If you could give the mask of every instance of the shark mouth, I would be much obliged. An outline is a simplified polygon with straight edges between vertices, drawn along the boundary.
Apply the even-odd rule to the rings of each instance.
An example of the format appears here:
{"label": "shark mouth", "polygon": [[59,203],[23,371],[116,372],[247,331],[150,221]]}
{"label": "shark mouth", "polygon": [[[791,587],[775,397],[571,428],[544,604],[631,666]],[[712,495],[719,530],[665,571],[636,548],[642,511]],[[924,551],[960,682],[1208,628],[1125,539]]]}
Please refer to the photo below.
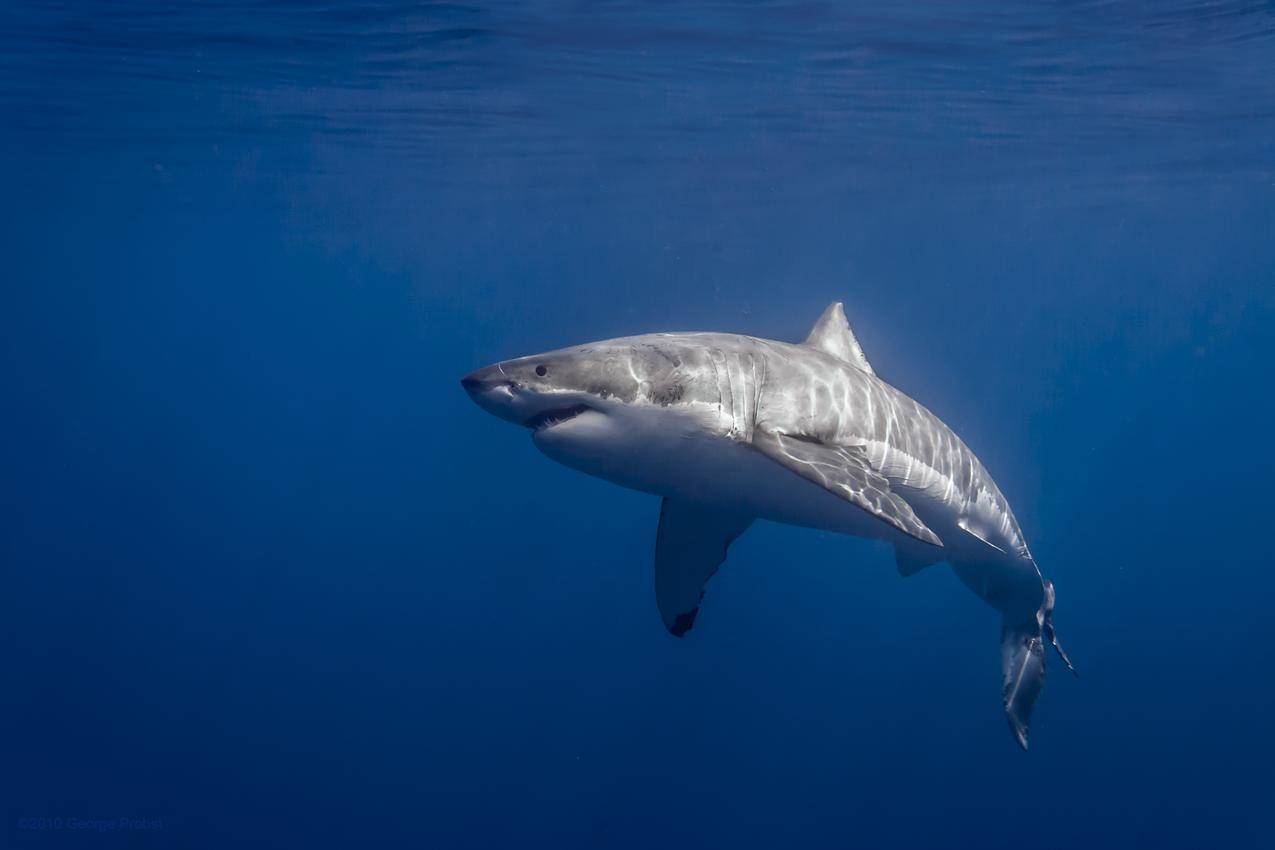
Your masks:
{"label": "shark mouth", "polygon": [[581,404],[571,405],[571,406],[549,409],[535,415],[524,422],[525,426],[535,431],[541,431],[574,418],[590,410],[588,406]]}

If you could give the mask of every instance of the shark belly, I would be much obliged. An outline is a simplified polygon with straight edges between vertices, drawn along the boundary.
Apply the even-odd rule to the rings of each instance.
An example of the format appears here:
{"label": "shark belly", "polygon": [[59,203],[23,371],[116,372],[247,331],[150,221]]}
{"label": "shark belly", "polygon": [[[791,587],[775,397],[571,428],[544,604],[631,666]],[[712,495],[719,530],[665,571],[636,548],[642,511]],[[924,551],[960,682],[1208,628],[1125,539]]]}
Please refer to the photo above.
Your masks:
{"label": "shark belly", "polygon": [[725,511],[792,525],[876,539],[892,540],[903,537],[894,529],[846,501],[777,464],[742,441],[713,431],[714,411],[690,409],[675,413],[659,408],[618,408],[605,411],[590,411],[532,435],[537,447],[548,457],[567,466],[630,489],[709,506]]}

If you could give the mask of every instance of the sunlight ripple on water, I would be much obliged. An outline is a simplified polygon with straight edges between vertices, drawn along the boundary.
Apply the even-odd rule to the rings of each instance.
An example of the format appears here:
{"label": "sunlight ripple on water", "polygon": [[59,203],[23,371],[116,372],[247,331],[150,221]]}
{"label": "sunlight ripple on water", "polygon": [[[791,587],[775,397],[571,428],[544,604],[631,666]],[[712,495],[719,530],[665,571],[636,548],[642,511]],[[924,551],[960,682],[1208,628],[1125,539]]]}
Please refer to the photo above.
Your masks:
{"label": "sunlight ripple on water", "polygon": [[482,159],[498,174],[503,164],[523,164],[546,184],[565,169],[694,163],[708,157],[750,179],[769,169],[834,172],[843,180],[857,173],[930,173],[934,176],[1072,174],[1078,179],[1105,181],[1223,177],[1270,179],[1275,142],[1275,5],[1259,2],[1178,2],[1155,4],[1022,2],[879,4],[780,2],[752,4],[532,3],[454,4],[201,3],[13,4],[0,15],[0,115],[16,139],[37,135],[69,149],[109,146],[144,152],[183,145],[192,159],[263,135],[375,155],[426,180],[446,180],[445,163],[457,157]]}

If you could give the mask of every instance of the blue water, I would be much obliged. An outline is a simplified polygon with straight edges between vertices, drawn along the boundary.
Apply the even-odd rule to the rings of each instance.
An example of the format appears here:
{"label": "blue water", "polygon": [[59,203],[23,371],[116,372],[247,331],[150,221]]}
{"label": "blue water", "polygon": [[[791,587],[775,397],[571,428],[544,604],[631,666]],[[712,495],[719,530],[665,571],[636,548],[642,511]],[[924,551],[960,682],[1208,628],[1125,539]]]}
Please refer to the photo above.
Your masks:
{"label": "blue water", "polygon": [[[1275,4],[1265,2],[677,3],[8,3],[0,9],[0,429],[0,626],[6,682],[0,704],[0,847],[1125,848],[1270,848],[1275,740],[1270,654],[1275,321]],[[876,371],[942,416],[982,458],[1013,504],[1036,558],[1058,587],[1057,627],[1083,677],[1052,667],[1026,754],[1015,746],[1000,711],[999,620],[941,567],[902,581],[885,548],[844,537],[759,522],[735,544],[686,640],[664,633],[650,575],[658,501],[555,466],[518,430],[476,409],[456,378],[483,363],[589,340],[657,330],[719,330],[798,340],[828,302],[841,299]]]}

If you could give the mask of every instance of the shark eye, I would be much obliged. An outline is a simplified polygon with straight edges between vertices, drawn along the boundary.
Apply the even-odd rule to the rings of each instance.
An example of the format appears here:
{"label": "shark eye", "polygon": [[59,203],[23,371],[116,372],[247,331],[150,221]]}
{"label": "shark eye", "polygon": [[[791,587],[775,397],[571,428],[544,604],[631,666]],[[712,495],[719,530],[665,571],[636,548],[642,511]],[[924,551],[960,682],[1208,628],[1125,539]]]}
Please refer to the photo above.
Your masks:
{"label": "shark eye", "polygon": [[543,364],[535,366],[535,372],[538,376],[543,377],[547,375],[547,368]]}

